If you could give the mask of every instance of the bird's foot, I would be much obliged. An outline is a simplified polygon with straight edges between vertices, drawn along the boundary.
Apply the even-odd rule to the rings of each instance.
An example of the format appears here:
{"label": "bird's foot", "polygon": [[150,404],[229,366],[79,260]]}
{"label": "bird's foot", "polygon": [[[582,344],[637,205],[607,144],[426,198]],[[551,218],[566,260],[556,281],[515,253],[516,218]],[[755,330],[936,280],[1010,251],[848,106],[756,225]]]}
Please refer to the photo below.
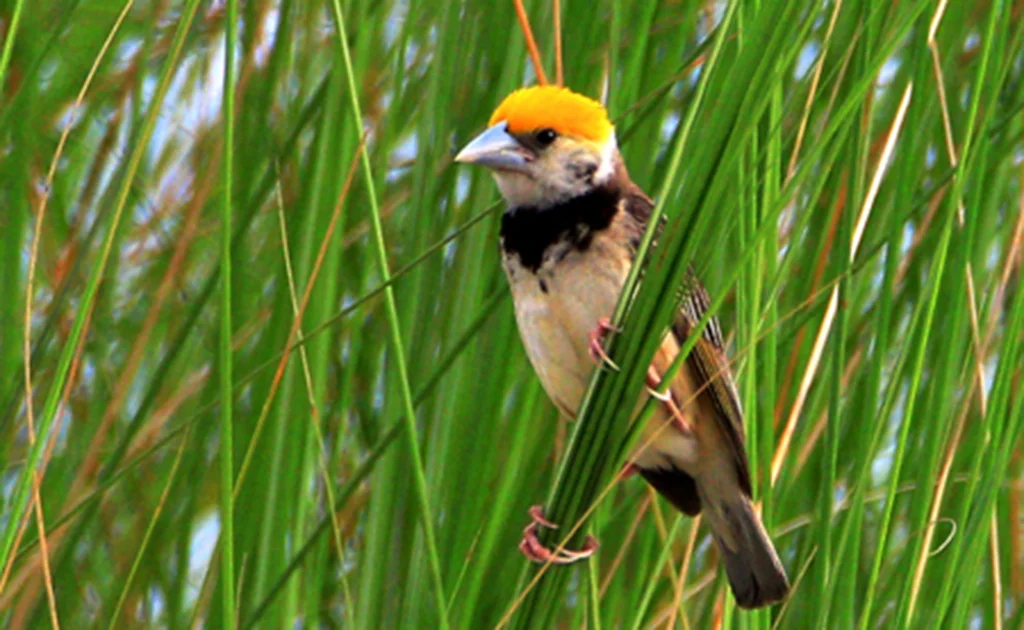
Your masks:
{"label": "bird's foot", "polygon": [[544,546],[539,540],[537,530],[541,526],[551,529],[557,529],[557,525],[547,520],[540,505],[535,505],[528,510],[532,521],[523,531],[523,537],[519,547],[522,553],[530,560],[538,563],[563,564],[570,564],[587,558],[593,555],[599,545],[598,540],[589,534],[582,549],[575,551],[566,549],[552,550]]}
{"label": "bird's foot", "polygon": [[653,397],[663,402],[668,403],[672,402],[671,394],[668,392],[659,392],[657,389],[661,383],[662,377],[653,366],[649,366],[646,375],[646,384],[648,389],[648,393]]}
{"label": "bird's foot", "polygon": [[673,424],[676,428],[685,433],[692,433],[691,425],[675,402],[670,392],[660,392],[656,389],[661,385],[662,377],[652,365],[647,370],[646,382],[649,394],[664,403],[670,412]]}
{"label": "bird's foot", "polygon": [[632,477],[640,472],[640,468],[634,463],[628,462],[623,467],[619,473],[618,478],[621,481],[628,479]]}
{"label": "bird's foot", "polygon": [[620,368],[613,362],[604,349],[603,344],[604,339],[610,331],[616,333],[621,332],[620,328],[611,325],[609,317],[600,317],[597,322],[595,328],[590,331],[589,336],[589,352],[592,359],[599,365],[606,364],[616,371]]}

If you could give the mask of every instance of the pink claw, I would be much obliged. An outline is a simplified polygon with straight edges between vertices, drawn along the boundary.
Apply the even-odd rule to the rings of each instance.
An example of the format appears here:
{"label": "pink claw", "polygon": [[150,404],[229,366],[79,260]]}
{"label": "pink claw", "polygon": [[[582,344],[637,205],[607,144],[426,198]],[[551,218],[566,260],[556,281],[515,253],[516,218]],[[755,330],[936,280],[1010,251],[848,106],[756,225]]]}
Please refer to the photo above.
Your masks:
{"label": "pink claw", "polygon": [[679,408],[676,404],[670,392],[659,393],[656,388],[661,384],[662,377],[653,366],[649,366],[647,373],[646,380],[649,394],[664,403],[673,417],[673,424],[681,431],[685,433],[692,433],[692,428]]}
{"label": "pink claw", "polygon": [[545,518],[541,505],[535,505],[528,510],[532,521],[523,529],[523,537],[518,548],[530,560],[538,563],[567,565],[592,556],[599,546],[598,541],[592,536],[588,535],[583,548],[578,551],[563,549],[553,551],[543,545],[539,540],[537,530],[541,526],[553,529],[559,527]]}
{"label": "pink claw", "polygon": [[619,474],[619,480],[624,480],[628,479],[632,477],[640,472],[640,468],[636,464],[632,463],[626,463],[623,467]]}
{"label": "pink claw", "polygon": [[589,350],[591,358],[599,365],[606,364],[618,371],[618,367],[610,358],[604,349],[603,345],[603,341],[609,332],[617,333],[622,331],[616,327],[612,326],[608,317],[600,317],[597,322],[595,328],[590,331],[589,336]]}

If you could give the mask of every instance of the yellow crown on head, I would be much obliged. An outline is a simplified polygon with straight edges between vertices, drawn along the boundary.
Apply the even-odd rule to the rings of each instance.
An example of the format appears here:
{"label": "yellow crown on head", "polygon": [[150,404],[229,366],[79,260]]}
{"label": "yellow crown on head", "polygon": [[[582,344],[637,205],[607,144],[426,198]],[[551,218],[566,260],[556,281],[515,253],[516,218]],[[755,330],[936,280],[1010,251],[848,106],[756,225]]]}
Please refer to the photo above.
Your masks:
{"label": "yellow crown on head", "polygon": [[545,128],[551,128],[561,135],[567,135],[586,139],[598,143],[607,141],[614,129],[608,117],[606,109],[598,101],[576,93],[567,88],[549,85],[518,89],[505,98],[491,116],[489,127],[505,120],[509,132],[514,134],[534,131]]}

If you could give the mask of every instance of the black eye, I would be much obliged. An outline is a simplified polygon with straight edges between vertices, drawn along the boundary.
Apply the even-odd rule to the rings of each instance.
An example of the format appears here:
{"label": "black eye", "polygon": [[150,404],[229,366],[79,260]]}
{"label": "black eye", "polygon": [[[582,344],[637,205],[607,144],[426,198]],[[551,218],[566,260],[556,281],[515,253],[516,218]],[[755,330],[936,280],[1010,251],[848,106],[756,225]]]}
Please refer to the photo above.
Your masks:
{"label": "black eye", "polygon": [[557,137],[557,133],[552,129],[546,128],[536,132],[536,140],[543,146],[550,145]]}

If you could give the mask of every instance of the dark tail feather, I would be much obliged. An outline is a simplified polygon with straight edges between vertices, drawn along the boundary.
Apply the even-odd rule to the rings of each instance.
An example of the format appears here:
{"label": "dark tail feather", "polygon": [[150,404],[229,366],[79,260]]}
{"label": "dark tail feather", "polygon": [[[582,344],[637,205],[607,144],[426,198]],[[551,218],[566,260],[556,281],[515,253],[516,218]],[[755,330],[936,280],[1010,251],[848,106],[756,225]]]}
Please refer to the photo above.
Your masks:
{"label": "dark tail feather", "polygon": [[725,570],[737,603],[742,608],[757,608],[781,601],[787,595],[789,588],[788,578],[769,537],[749,500],[741,494],[736,501],[722,502],[712,507],[708,505],[705,497],[705,513],[722,557]]}
{"label": "dark tail feather", "polygon": [[[758,608],[783,600],[789,589],[788,579],[771,541],[766,532],[750,501],[739,486],[724,486],[720,483],[707,487],[699,486],[694,478],[677,468],[669,469],[640,469],[643,478],[680,511],[693,516],[703,512],[717,544],[733,592],[738,605],[743,608]],[[723,494],[730,496],[728,500],[721,499]]]}
{"label": "dark tail feather", "polygon": [[678,469],[640,469],[640,473],[647,482],[658,492],[663,496],[677,509],[690,516],[695,516],[701,512],[701,502],[695,481],[692,477]]}

